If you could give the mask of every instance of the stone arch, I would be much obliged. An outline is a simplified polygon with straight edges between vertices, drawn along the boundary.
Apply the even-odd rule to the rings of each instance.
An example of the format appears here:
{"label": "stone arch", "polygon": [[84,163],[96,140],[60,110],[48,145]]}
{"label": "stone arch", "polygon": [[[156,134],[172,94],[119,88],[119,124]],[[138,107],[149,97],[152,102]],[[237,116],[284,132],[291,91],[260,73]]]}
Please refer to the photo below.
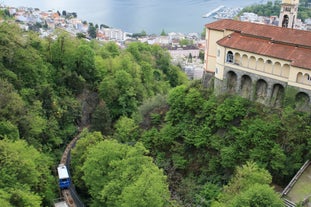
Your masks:
{"label": "stone arch", "polygon": [[284,64],[282,68],[282,71],[281,76],[283,77],[287,77],[285,78],[289,77],[290,69],[290,65],[286,64]]}
{"label": "stone arch", "polygon": [[256,87],[255,100],[260,103],[265,104],[267,96],[267,91],[268,85],[266,81],[262,79],[259,79],[256,84]]}
{"label": "stone arch", "polygon": [[300,71],[297,75],[296,80],[297,83],[303,83],[303,75]]}
{"label": "stone arch", "polygon": [[249,60],[249,68],[254,69],[256,69],[256,58],[253,56],[251,56]]}
{"label": "stone arch", "polygon": [[236,92],[237,82],[237,74],[235,72],[231,71],[230,70],[227,74],[227,89],[228,93],[233,94],[237,93]]}
{"label": "stone arch", "polygon": [[257,62],[257,70],[262,71],[264,71],[264,62],[263,58],[259,58]]}
{"label": "stone arch", "polygon": [[250,77],[250,76],[247,75],[243,75],[241,79],[241,96],[245,98],[250,99],[251,97],[252,85],[252,81]]}
{"label": "stone arch", "polygon": [[233,63],[234,60],[233,59],[234,55],[233,57],[233,52],[232,51],[228,51],[227,54],[226,58],[226,62],[231,63]]}
{"label": "stone arch", "polygon": [[309,95],[303,92],[300,92],[296,94],[295,101],[296,99],[295,103],[295,107],[297,110],[304,111],[309,111],[309,107],[310,99]]}
{"label": "stone arch", "polygon": [[244,54],[242,57],[242,66],[247,67],[248,67],[248,61],[249,63],[248,58],[248,56]]}
{"label": "stone arch", "polygon": [[268,73],[272,74],[273,65],[271,60],[267,60],[265,66],[265,72]]}
{"label": "stone arch", "polygon": [[284,15],[282,21],[282,27],[288,28],[289,19],[288,15]]}
{"label": "stone arch", "polygon": [[278,75],[276,76],[281,76],[281,63],[277,62],[276,61],[273,67],[273,74]]}
{"label": "stone arch", "polygon": [[282,107],[282,103],[284,99],[285,95],[285,91],[284,87],[280,84],[275,84],[273,87],[273,89],[271,97],[271,106],[274,107]]}
{"label": "stone arch", "polygon": [[235,53],[234,58],[234,63],[237,65],[241,65],[242,59],[240,54],[239,53]]}

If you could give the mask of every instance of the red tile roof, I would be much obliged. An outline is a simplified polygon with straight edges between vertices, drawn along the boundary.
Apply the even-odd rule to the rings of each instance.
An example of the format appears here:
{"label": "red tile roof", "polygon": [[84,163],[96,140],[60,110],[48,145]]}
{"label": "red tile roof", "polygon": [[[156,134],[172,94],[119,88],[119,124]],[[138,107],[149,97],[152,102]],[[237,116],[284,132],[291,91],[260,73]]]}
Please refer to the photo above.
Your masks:
{"label": "red tile roof", "polygon": [[222,31],[229,30],[235,31],[240,33],[258,37],[267,38],[275,42],[282,42],[288,44],[293,44],[295,45],[311,47],[311,32],[309,31],[299,30],[268,25],[245,22],[235,20],[227,19],[223,19],[218,21],[217,21],[204,25],[209,29]]}
{"label": "red tile roof", "polygon": [[225,37],[217,42],[220,45],[229,48],[245,51],[265,56],[267,56],[290,61],[292,66],[303,68],[311,69],[311,48],[296,47],[295,45],[290,44],[286,44],[279,42],[274,42],[266,38],[262,38],[253,36],[246,35],[238,32],[235,32]]}

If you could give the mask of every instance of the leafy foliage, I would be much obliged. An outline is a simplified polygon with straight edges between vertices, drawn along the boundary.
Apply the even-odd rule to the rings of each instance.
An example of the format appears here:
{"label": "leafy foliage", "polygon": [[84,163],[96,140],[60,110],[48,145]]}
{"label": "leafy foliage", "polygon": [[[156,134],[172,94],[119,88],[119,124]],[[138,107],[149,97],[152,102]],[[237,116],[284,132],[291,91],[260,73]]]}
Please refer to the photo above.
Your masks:
{"label": "leafy foliage", "polygon": [[[18,146],[21,144],[33,154],[33,161],[28,161],[29,155],[21,153],[24,157],[16,156],[17,162],[10,162],[10,166],[14,172],[10,172],[14,178],[15,174],[19,179],[7,179],[7,168],[3,167],[3,178],[11,187],[17,185],[18,189],[11,189],[4,185],[5,193],[1,191],[0,196],[1,203],[16,206],[27,206],[29,201],[33,202],[32,206],[47,205],[56,197],[56,189],[45,187],[51,185],[56,186],[56,182],[50,179],[51,170],[46,173],[46,164],[50,165],[50,159],[55,160],[55,166],[65,145],[76,132],[79,124],[86,126],[90,125],[90,130],[99,131],[104,135],[113,134],[113,125],[117,126],[116,135],[120,141],[127,143],[136,142],[139,129],[128,138],[127,134],[138,129],[138,125],[131,119],[126,117],[134,116],[138,111],[138,106],[148,99],[157,94],[165,95],[172,87],[187,81],[182,71],[171,64],[168,52],[157,46],[151,46],[139,43],[130,44],[127,49],[121,50],[116,43],[99,44],[95,41],[87,41],[83,38],[77,38],[59,30],[55,30],[55,36],[41,39],[36,33],[23,31],[14,23],[1,22],[0,28],[0,141]],[[48,154],[47,162],[43,164],[44,177],[36,171],[41,161],[32,147]],[[20,177],[17,172],[22,165],[16,166],[24,158],[29,165],[24,167],[25,173]],[[92,99],[83,93],[86,89],[101,96],[97,99]],[[80,190],[85,188],[85,184],[75,175],[74,176]],[[96,141],[100,135],[95,133],[87,138]],[[89,35],[93,36],[97,26],[92,27]],[[81,168],[74,171],[78,176],[83,174]],[[125,192],[129,199],[134,189]],[[142,187],[144,179],[137,181],[137,185]],[[78,157],[79,163],[86,159],[86,156]],[[149,173],[147,168],[142,177],[148,177]],[[153,179],[160,178],[162,183],[164,177],[154,175]],[[6,15],[8,11],[4,10],[0,15]],[[85,102],[90,100],[95,103],[89,104]],[[27,172],[35,174],[26,176]],[[32,179],[34,183],[26,183]],[[25,140],[31,147],[24,142],[19,140]],[[27,182],[22,180],[28,178]]]}
{"label": "leafy foliage", "polygon": [[105,140],[87,149],[88,150],[87,156],[82,169],[84,174],[83,179],[90,193],[93,198],[91,206],[165,206],[165,205],[169,199],[169,194],[168,187],[166,183],[166,179],[162,171],[153,164],[151,158],[144,155],[147,152],[143,145],[139,143],[132,147],[127,145],[117,143],[116,141]]}
{"label": "leafy foliage", "polygon": [[243,167],[238,167],[233,177],[228,184],[229,185],[224,186],[223,192],[219,195],[218,200],[211,205],[217,207],[224,206],[230,206],[234,207],[243,206],[247,207],[248,206],[284,206],[283,202],[276,192],[274,192],[272,188],[268,185],[272,182],[271,176],[268,171],[258,167],[255,163],[249,162],[242,166]]}
{"label": "leafy foliage", "polygon": [[[156,46],[152,46],[140,43],[133,43],[128,46],[125,52],[118,56],[105,54],[103,58],[97,57],[96,63],[103,76],[103,78],[99,86],[99,91],[101,96],[105,101],[111,113],[112,119],[115,120],[122,116],[131,116],[138,111],[138,106],[142,104],[144,100],[149,98],[156,94],[167,93],[170,87],[184,83],[186,80],[185,76],[180,69],[170,64],[169,56],[160,48]],[[118,54],[114,48],[113,50],[109,47],[116,54]]]}
{"label": "leafy foliage", "polygon": [[[170,186],[173,192],[177,193],[177,200],[184,205],[192,205],[194,201],[187,198],[189,194],[183,192],[188,192],[196,198],[196,204],[209,206],[211,202],[217,195],[217,188],[204,194],[204,185],[214,185],[220,187],[229,180],[236,167],[244,164],[249,161],[255,162],[262,168],[269,170],[276,184],[285,185],[310,155],[308,149],[311,140],[308,138],[310,118],[307,114],[300,113],[288,107],[280,111],[267,108],[239,97],[215,97],[195,85],[188,86],[182,85],[170,91],[167,101],[169,109],[163,118],[148,127],[141,135],[140,139],[150,151],[154,158],[156,163],[164,169],[169,176]],[[290,162],[291,168],[286,167]],[[268,188],[266,192],[272,192]],[[249,196],[256,191],[250,192]],[[184,182],[189,183],[184,186]]]}
{"label": "leafy foliage", "polygon": [[[307,114],[298,112],[290,107],[276,110],[253,103],[240,97],[217,97],[197,83],[188,84],[186,77],[177,66],[171,64],[168,52],[159,47],[140,43],[131,43],[124,49],[120,49],[115,43],[99,44],[94,40],[90,41],[73,37],[61,31],[56,31],[57,39],[48,38],[40,39],[35,33],[22,31],[19,27],[5,23],[0,23],[0,203],[7,206],[31,206],[49,205],[51,200],[56,197],[56,182],[51,176],[50,165],[57,165],[60,154],[66,144],[76,132],[79,125],[88,126],[92,132],[85,131],[81,135],[81,139],[72,153],[73,179],[80,193],[87,203],[96,206],[210,206],[214,201],[221,205],[227,205],[227,195],[234,196],[230,202],[230,206],[244,206],[253,205],[252,201],[263,206],[267,206],[266,201],[278,203],[271,188],[267,185],[271,183],[271,173],[274,183],[284,186],[306,159],[310,158],[310,132],[311,117]],[[230,180],[236,167],[246,163],[253,163],[238,169],[235,177]],[[85,90],[92,91],[96,98],[92,99],[85,94]],[[176,201],[171,202],[167,179],[171,196]]]}
{"label": "leafy foliage", "polygon": [[14,142],[6,139],[0,141],[0,189],[5,190],[6,194],[3,198],[4,202],[8,203],[12,206],[41,206],[41,204],[48,204],[51,199],[53,199],[53,190],[54,188],[51,184],[52,178],[49,171],[51,164],[51,160],[43,154],[40,153],[35,149],[24,141],[19,140]]}

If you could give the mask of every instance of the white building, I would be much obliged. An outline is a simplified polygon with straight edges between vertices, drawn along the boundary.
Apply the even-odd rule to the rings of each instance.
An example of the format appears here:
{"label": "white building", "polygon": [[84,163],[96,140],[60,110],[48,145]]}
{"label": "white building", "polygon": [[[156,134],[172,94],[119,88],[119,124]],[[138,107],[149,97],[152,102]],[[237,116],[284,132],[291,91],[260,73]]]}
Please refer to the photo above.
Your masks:
{"label": "white building", "polygon": [[121,29],[109,28],[103,28],[99,30],[102,31],[106,39],[109,40],[124,41],[125,39],[125,34]]}

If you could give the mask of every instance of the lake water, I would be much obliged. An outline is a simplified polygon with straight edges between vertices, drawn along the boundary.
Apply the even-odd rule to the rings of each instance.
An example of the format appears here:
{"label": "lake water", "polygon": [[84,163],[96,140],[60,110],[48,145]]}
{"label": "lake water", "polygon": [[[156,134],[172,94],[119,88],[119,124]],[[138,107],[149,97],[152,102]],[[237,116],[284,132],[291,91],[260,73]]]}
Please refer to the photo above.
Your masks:
{"label": "lake water", "polygon": [[19,6],[33,7],[45,11],[52,9],[57,10],[61,12],[65,10],[69,12],[77,12],[79,19],[94,23],[95,24],[105,24],[112,27],[121,29],[128,32],[140,32],[143,30],[150,34],[160,34],[163,29],[167,32],[180,32],[184,33],[195,32],[202,32],[205,24],[215,20],[211,18],[202,18],[203,15],[222,5],[233,8],[238,7],[243,7],[257,3],[260,3],[264,0],[86,0],[2,0],[0,3],[6,5],[18,7]]}

